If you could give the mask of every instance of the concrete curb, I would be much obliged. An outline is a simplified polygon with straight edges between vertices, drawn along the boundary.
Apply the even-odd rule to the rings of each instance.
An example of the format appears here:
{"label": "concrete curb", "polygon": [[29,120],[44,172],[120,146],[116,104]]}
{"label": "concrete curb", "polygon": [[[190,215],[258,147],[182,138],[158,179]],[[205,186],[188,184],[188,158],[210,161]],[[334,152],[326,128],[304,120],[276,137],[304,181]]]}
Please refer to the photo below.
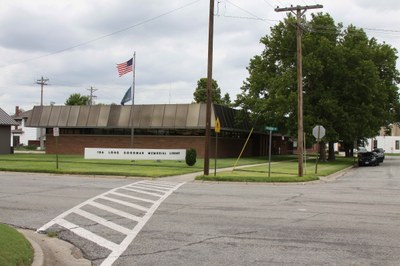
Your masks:
{"label": "concrete curb", "polygon": [[55,237],[49,237],[45,234],[40,234],[34,231],[23,229],[18,229],[30,242],[34,250],[34,260],[32,266],[43,266],[47,265],[68,266],[87,266],[91,265],[91,261],[84,258],[80,250],[71,244],[67,242],[61,240]]}
{"label": "concrete curb", "polygon": [[[244,183],[249,184],[286,185],[290,185],[297,184],[301,185],[318,183],[322,183],[331,182],[336,180],[351,170],[356,167],[353,165],[327,176],[319,176],[319,180],[303,182],[284,182],[280,183],[272,182],[271,183],[265,182],[241,182],[219,181],[213,181],[195,180],[195,176],[201,176],[204,172],[199,172],[186,174],[177,176],[164,177],[161,179],[165,181],[176,182],[198,182],[221,183],[237,183],[241,184]],[[266,165],[269,163],[261,163],[261,164],[237,166],[235,169],[241,169],[249,167],[260,166]],[[235,168],[231,167],[225,168],[217,169],[217,173],[222,172],[231,171]]]}
{"label": "concrete curb", "polygon": [[323,182],[327,182],[334,181],[341,177],[350,171],[351,170],[356,168],[354,167],[356,166],[352,165],[337,172],[327,176],[319,177],[321,179],[318,181]]}
{"label": "concrete curb", "polygon": [[30,234],[26,231],[30,231],[29,230],[21,229],[17,229],[18,231],[19,232],[24,235],[24,236],[30,243],[34,251],[34,257],[31,266],[41,266],[45,265],[44,262],[44,254],[42,249],[38,243],[30,237]]}

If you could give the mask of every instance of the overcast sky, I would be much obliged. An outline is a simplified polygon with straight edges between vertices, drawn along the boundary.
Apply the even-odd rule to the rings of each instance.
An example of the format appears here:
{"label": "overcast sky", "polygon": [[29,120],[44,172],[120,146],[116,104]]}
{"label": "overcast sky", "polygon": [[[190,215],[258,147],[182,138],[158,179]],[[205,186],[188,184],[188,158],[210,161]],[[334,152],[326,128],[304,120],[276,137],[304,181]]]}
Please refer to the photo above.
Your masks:
{"label": "overcast sky", "polygon": [[[0,107],[11,115],[17,105],[26,110],[40,104],[40,86],[34,83],[43,76],[49,79],[49,85],[44,88],[44,104],[62,105],[73,92],[88,96],[90,87],[95,87],[96,103],[119,103],[132,82],[132,72],[119,78],[115,64],[127,61],[136,51],[136,83],[135,104],[191,103],[197,80],[207,75],[208,16],[209,0],[78,0],[0,0]],[[263,47],[259,42],[260,38],[269,33],[269,29],[286,15],[274,11],[275,6],[306,5],[322,4],[325,8],[317,10],[331,14],[336,23],[341,22],[346,26],[352,24],[365,29],[369,37],[375,37],[380,42],[385,42],[400,50],[400,0],[349,0],[343,1],[321,0],[218,0],[215,5],[215,21],[213,77],[218,83],[223,94],[229,93],[233,101],[248,74],[246,69],[252,57],[261,53]],[[311,10],[305,14],[310,18]]]}

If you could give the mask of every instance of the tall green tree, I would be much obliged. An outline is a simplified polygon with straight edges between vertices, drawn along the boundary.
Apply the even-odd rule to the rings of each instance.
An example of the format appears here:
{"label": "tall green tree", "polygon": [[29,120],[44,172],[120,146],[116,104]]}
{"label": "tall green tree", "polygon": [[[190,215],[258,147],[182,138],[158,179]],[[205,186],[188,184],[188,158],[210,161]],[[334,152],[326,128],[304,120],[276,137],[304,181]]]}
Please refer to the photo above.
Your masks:
{"label": "tall green tree", "polygon": [[84,96],[78,93],[73,93],[75,94],[71,94],[67,100],[66,99],[65,105],[88,105],[89,101],[89,96]]}
{"label": "tall green tree", "polygon": [[[310,135],[312,127],[318,124],[323,125],[326,129],[326,135],[325,140],[332,143],[341,140],[350,147],[354,141],[376,136],[381,126],[396,121],[395,115],[399,113],[399,98],[397,87],[399,80],[399,74],[396,69],[397,51],[387,44],[380,44],[374,39],[369,39],[363,30],[352,26],[343,30],[341,24],[335,24],[334,20],[327,14],[320,13],[312,16],[310,21],[302,20],[302,26],[305,30],[303,36],[303,68],[304,130]],[[259,118],[259,126],[267,124],[277,126],[282,132],[296,137],[297,131],[296,34],[296,22],[293,16],[289,15],[286,19],[271,28],[271,33],[261,39],[261,43],[265,45],[264,51],[252,59],[248,68],[249,76],[242,86],[242,92],[237,98],[236,104]]]}
{"label": "tall green tree", "polygon": [[221,100],[221,104],[225,106],[232,107],[233,105],[232,101],[231,101],[229,93],[225,93],[223,98]]}
{"label": "tall green tree", "polygon": [[[207,93],[207,78],[202,78],[197,81],[197,86],[193,94],[195,103],[206,103]],[[221,90],[218,85],[217,80],[216,82],[213,78],[212,83],[212,99],[213,103],[220,104],[222,103],[221,94]]]}

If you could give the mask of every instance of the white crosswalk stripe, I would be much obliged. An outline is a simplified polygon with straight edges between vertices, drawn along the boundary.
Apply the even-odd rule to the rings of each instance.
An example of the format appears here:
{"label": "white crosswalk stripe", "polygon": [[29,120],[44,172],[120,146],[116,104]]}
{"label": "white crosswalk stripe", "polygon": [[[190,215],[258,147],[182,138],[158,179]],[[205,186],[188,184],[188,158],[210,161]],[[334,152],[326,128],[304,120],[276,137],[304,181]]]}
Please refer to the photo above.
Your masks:
{"label": "white crosswalk stripe", "polygon": [[118,203],[122,205],[123,205],[137,209],[144,211],[148,211],[148,208],[144,207],[140,205],[131,203],[124,201],[112,198],[107,196],[103,196],[102,198],[107,200],[110,201]]}
{"label": "white crosswalk stripe", "polygon": [[117,215],[134,221],[139,222],[141,221],[141,218],[137,216],[131,214],[108,206],[100,203],[94,202],[88,202],[87,204],[98,208],[109,212]]}
{"label": "white crosswalk stripe", "polygon": [[116,192],[112,192],[109,194],[114,195],[115,195],[123,197],[137,200],[151,203],[155,203],[156,201],[151,200],[137,197],[132,196],[121,193]]}
{"label": "white crosswalk stripe", "polygon": [[158,197],[162,196],[161,194],[149,192],[144,190],[139,190],[141,189],[140,187],[138,188],[134,186],[130,186],[128,187],[122,188],[122,189],[130,191],[137,192],[139,193],[153,196]]}
{"label": "white crosswalk stripe", "polygon": [[130,230],[124,227],[109,221],[103,218],[91,213],[85,211],[81,209],[78,209],[74,211],[81,216],[93,221],[97,222],[99,224],[103,225],[121,233],[125,234],[129,234]]}
{"label": "white crosswalk stripe", "polygon": [[[69,230],[77,235],[111,251],[110,255],[102,262],[101,266],[108,266],[113,264],[126,249],[163,201],[185,183],[177,183],[158,181],[139,181],[131,184],[113,189],[86,201],[61,214],[37,230],[37,232],[44,232],[54,225],[59,225]],[[85,229],[82,221],[71,221],[70,215],[74,215],[93,222],[117,232],[126,237],[118,244],[97,234],[94,228],[92,232],[86,227]],[[130,229],[109,219],[110,215],[115,215],[121,219],[127,219],[136,223],[132,229]],[[117,209],[116,205],[122,207]]]}

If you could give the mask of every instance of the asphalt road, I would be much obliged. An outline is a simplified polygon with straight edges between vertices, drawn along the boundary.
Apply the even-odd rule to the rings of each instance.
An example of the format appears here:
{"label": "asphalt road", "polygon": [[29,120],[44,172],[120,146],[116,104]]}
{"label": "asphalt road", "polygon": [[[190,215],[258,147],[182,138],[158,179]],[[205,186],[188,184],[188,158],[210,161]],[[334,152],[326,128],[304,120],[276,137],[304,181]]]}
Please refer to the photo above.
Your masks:
{"label": "asphalt road", "polygon": [[[94,201],[105,204],[105,199],[93,198],[101,195],[110,199],[110,193],[127,193],[136,198],[139,189],[160,193],[159,197],[141,194],[144,199],[153,197],[154,203],[148,203],[147,209],[136,215],[148,218],[127,247],[112,265],[400,265],[400,157],[387,157],[384,163],[377,167],[362,167],[353,169],[334,181],[302,184],[247,184],[231,183],[187,182],[163,198],[163,184],[140,184],[140,179],[110,179],[102,178],[9,173],[0,173],[0,222],[33,229],[38,229],[61,214],[80,204],[84,210],[101,216],[102,212],[86,205]],[[99,265],[110,256],[110,251],[102,245],[79,235],[58,225],[53,225],[52,230],[60,229],[59,236],[78,246],[94,265]],[[108,229],[96,223],[68,214],[67,219],[100,236],[118,244],[122,243],[125,236]],[[134,231],[142,221],[132,225],[126,220],[103,214],[104,219]],[[127,211],[128,206],[122,207],[114,202],[113,208]],[[177,178],[171,180],[178,185]]]}

